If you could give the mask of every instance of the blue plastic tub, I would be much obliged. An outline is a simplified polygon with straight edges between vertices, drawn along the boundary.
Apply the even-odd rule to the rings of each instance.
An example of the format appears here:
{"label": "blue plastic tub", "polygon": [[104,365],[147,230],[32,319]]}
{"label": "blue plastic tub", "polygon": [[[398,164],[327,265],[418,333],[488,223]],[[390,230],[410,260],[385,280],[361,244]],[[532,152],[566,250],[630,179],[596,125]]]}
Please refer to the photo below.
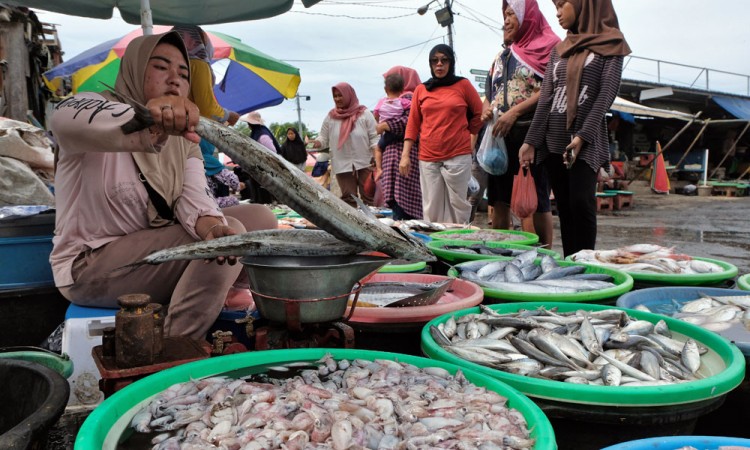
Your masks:
{"label": "blue plastic tub", "polygon": [[54,285],[53,277],[49,259],[52,248],[52,235],[48,236],[33,236],[0,238],[0,266],[2,270],[0,274],[0,290],[50,286]]}
{"label": "blue plastic tub", "polygon": [[686,447],[693,447],[699,450],[716,450],[723,446],[745,447],[750,448],[750,439],[744,439],[733,437],[699,436],[670,436],[666,437],[661,437],[637,440],[622,443],[607,447],[601,450],[674,450]]}
{"label": "blue plastic tub", "polygon": [[[696,286],[694,287],[663,287],[643,289],[629,292],[621,296],[616,302],[616,306],[626,308],[634,309],[639,306],[645,306],[652,312],[671,317],[677,310],[675,303],[680,304],[699,298],[703,294],[711,296],[750,296],[749,291],[730,289],[703,287]],[[747,359],[750,354],[750,331],[743,327],[733,327],[725,331],[717,333],[733,342],[742,352]]]}

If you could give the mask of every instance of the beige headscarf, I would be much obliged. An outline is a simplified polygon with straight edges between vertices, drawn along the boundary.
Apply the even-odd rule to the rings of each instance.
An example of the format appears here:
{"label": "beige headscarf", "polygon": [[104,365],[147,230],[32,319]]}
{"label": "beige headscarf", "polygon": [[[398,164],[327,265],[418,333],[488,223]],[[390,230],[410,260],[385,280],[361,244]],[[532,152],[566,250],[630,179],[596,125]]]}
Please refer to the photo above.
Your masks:
{"label": "beige headscarf", "polygon": [[582,73],[585,62],[590,52],[603,56],[624,56],[630,54],[631,50],[619,28],[618,20],[611,0],[565,0],[574,7],[577,16],[576,29],[569,30],[564,40],[555,46],[561,58],[568,58],[566,83],[567,101],[567,128],[571,129],[577,113],[578,98]]}
{"label": "beige headscarf", "polygon": [[[173,209],[182,192],[185,164],[190,157],[201,159],[199,146],[181,137],[170,135],[159,153],[136,152],[132,153],[136,164],[148,182],[166,201],[169,206]],[[115,91],[126,96],[143,105],[147,102],[143,87],[147,65],[154,48],[160,43],[165,42],[175,45],[185,55],[185,60],[189,63],[188,53],[180,36],[175,31],[162,34],[139,37],[130,42],[123,56],[115,84]],[[156,227],[173,223],[159,216],[153,204],[149,202],[149,218],[151,226]],[[103,91],[102,95],[113,101],[118,101],[111,93]]]}

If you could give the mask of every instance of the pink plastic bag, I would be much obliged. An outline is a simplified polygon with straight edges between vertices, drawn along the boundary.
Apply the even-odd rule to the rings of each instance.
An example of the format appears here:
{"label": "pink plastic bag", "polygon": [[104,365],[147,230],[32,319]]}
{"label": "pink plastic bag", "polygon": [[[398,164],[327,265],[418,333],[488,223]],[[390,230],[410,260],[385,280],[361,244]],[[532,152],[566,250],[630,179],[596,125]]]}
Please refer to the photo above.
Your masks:
{"label": "pink plastic bag", "polygon": [[522,219],[526,218],[536,212],[538,202],[535,184],[530,169],[519,168],[518,174],[514,176],[511,201],[511,211],[518,217]]}

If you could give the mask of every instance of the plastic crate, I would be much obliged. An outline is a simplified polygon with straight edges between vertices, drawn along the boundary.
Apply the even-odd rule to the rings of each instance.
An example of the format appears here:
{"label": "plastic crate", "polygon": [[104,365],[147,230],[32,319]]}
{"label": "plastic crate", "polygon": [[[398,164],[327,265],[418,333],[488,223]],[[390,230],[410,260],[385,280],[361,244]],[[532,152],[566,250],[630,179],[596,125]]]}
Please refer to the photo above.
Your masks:
{"label": "plastic crate", "polygon": [[52,270],[49,261],[49,257],[52,250],[52,235],[47,236],[28,236],[22,237],[0,238],[0,265],[3,269],[0,273],[0,290],[49,286],[54,285]]}
{"label": "plastic crate", "polygon": [[78,408],[89,409],[95,407],[104,400],[104,395],[99,388],[99,382],[101,375],[92,356],[92,348],[102,344],[102,335],[105,328],[115,326],[115,315],[118,309],[83,307],[71,304],[66,313],[62,341],[62,352],[68,355],[73,363],[73,373],[68,379],[70,386],[70,393],[68,403],[68,408]]}

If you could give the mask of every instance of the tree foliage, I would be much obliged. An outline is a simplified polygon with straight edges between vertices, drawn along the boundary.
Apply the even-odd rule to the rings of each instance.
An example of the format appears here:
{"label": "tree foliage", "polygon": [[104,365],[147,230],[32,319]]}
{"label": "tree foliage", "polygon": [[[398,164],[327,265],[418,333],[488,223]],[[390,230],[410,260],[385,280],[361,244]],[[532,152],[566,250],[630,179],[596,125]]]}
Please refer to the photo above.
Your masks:
{"label": "tree foliage", "polygon": [[309,130],[304,122],[302,124],[302,128],[300,131],[298,122],[291,122],[277,123],[275,122],[270,124],[269,128],[274,135],[281,144],[286,140],[286,132],[288,128],[296,128],[303,138],[306,134],[311,140],[316,138],[318,136],[318,132],[314,130]]}

